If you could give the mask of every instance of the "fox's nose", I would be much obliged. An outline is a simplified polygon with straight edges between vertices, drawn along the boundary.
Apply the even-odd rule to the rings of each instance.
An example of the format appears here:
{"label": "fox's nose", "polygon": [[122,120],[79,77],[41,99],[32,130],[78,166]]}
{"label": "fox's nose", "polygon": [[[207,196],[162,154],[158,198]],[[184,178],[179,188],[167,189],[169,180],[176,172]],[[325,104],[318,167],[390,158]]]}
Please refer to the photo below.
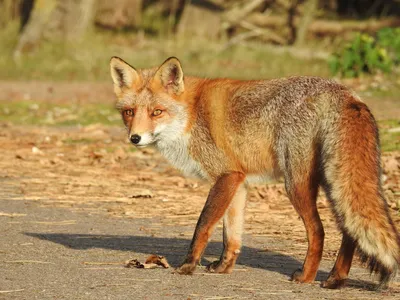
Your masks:
{"label": "fox's nose", "polygon": [[140,142],[141,138],[142,137],[136,134],[135,134],[130,137],[130,141],[134,144],[138,144]]}

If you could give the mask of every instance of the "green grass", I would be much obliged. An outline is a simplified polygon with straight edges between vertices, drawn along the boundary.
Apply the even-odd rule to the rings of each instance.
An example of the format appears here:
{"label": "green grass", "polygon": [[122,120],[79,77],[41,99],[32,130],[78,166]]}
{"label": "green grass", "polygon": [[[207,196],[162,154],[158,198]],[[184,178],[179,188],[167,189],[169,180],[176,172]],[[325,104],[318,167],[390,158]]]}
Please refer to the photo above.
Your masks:
{"label": "green grass", "polygon": [[385,121],[378,122],[379,126],[381,147],[383,152],[388,151],[400,151],[400,131],[397,131],[391,132],[391,129],[396,128],[400,128],[400,120],[383,120]]}
{"label": "green grass", "polygon": [[[390,98],[395,98],[397,102],[398,101],[397,99],[400,95],[400,81],[396,82],[394,81],[390,81],[390,79],[388,79],[382,84],[377,85],[375,88],[370,87],[365,91],[359,92],[360,95],[375,99]],[[400,78],[395,74],[393,74],[395,79]]]}
{"label": "green grass", "polygon": [[102,104],[70,105],[57,105],[50,103],[36,103],[25,101],[17,101],[9,103],[4,103],[0,102],[0,120],[18,125],[35,125],[58,126],[71,126],[95,124],[98,123],[106,125],[122,125],[121,119],[117,111],[110,105],[110,106]]}
{"label": "green grass", "polygon": [[95,31],[89,34],[82,42],[71,44],[52,42],[41,42],[39,46],[28,54],[24,54],[17,60],[13,60],[13,52],[18,40],[18,23],[13,23],[0,32],[0,79],[21,80],[61,80],[75,81],[82,80],[86,81],[109,80],[109,61],[112,56],[120,56],[137,68],[146,68],[159,65],[170,56],[177,56],[181,61],[186,74],[208,77],[227,77],[247,79],[279,77],[293,75],[309,75],[330,76],[327,62],[318,60],[307,60],[295,58],[287,54],[280,54],[272,53],[264,44],[250,43],[250,47],[245,45],[236,45],[223,51],[224,42],[214,42],[198,38],[194,39],[179,39],[154,36],[141,39],[137,34],[130,32],[119,32]]}
{"label": "green grass", "polygon": [[[100,104],[74,105],[57,105],[50,103],[34,103],[26,101],[17,101],[9,103],[0,103],[0,119],[4,122],[9,122],[16,125],[33,125],[56,126],[83,126],[93,124],[102,124],[108,126],[123,126],[121,119],[117,111],[111,106]],[[378,121],[382,151],[400,151],[400,132],[391,131],[391,129],[400,127],[400,119],[398,120],[388,120]],[[63,142],[70,144],[84,144],[91,143],[90,139],[67,139]]]}

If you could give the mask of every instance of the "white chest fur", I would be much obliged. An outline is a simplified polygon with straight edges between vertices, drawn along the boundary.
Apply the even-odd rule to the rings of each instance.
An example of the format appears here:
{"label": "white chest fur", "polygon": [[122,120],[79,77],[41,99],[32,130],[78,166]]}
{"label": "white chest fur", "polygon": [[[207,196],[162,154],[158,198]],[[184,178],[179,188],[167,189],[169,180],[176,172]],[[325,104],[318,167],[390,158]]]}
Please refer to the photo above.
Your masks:
{"label": "white chest fur", "polygon": [[173,166],[182,171],[185,176],[191,176],[204,179],[208,177],[202,169],[199,163],[194,160],[190,155],[189,148],[189,137],[184,135],[182,137],[176,138],[172,140],[164,139],[157,142],[156,147],[160,152]]}

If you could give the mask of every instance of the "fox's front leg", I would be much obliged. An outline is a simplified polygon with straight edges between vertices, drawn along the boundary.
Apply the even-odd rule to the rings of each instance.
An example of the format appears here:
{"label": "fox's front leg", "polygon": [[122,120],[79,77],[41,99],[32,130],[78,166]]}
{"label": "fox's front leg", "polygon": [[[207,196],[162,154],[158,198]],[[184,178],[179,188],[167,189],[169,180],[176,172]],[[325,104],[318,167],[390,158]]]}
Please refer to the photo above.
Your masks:
{"label": "fox's front leg", "polygon": [[244,215],[247,192],[243,182],[239,187],[233,199],[224,216],[223,221],[224,221],[223,234],[224,249],[219,260],[210,264],[207,268],[210,272],[223,273],[231,273],[234,267],[239,254],[242,242],[242,236],[244,220]]}
{"label": "fox's front leg", "polygon": [[201,258],[210,237],[217,223],[222,217],[231,203],[242,184],[245,178],[245,174],[238,172],[231,172],[220,177],[211,189],[204,207],[199,218],[187,256],[184,262],[176,271],[180,274],[192,274]]}

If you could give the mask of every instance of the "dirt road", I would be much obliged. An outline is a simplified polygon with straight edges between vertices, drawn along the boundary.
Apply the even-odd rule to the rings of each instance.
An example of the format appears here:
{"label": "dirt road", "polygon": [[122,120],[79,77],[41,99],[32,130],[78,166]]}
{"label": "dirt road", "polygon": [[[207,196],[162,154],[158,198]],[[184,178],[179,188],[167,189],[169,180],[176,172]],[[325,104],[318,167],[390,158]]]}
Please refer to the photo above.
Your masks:
{"label": "dirt road", "polygon": [[[189,238],[179,235],[192,227],[176,225],[166,227],[160,226],[161,218],[137,218],[131,219],[119,218],[93,213],[72,211],[64,208],[44,207],[42,202],[2,200],[2,210],[20,216],[1,218],[2,240],[0,251],[2,257],[0,283],[2,291],[0,299],[398,299],[400,292],[400,285],[398,281],[394,282],[391,293],[369,292],[371,279],[366,270],[357,266],[352,269],[350,286],[340,290],[325,290],[320,288],[318,282],[310,285],[300,285],[287,280],[291,271],[301,266],[301,256],[284,254],[294,246],[291,242],[278,237],[254,236],[246,235],[242,256],[233,274],[229,275],[218,275],[206,273],[202,267],[192,276],[182,276],[173,274],[171,269],[153,269],[149,270],[124,268],[123,261],[132,258],[145,259],[148,254],[155,253],[166,256],[175,267],[181,261],[189,243]],[[204,262],[217,258],[221,249],[221,244],[217,235],[216,239],[209,245]],[[333,260],[324,259],[317,281],[325,278]]]}
{"label": "dirt road", "polygon": [[[387,299],[397,299],[400,295],[399,276],[395,279],[389,292],[373,292],[373,277],[355,261],[348,287],[340,290],[324,290],[319,287],[319,281],[325,278],[333,264],[341,238],[334,224],[328,203],[321,194],[318,205],[326,232],[326,240],[323,260],[317,280],[314,284],[301,285],[288,281],[291,272],[300,267],[307,249],[304,228],[285,195],[282,183],[254,186],[250,190],[246,214],[244,248],[235,271],[230,275],[207,274],[202,267],[192,277],[173,274],[172,269],[133,269],[123,267],[124,261],[134,258],[143,260],[150,254],[164,255],[174,267],[183,259],[208,190],[207,184],[183,178],[152,150],[136,151],[125,141],[123,129],[98,125],[82,127],[37,127],[17,126],[3,123],[0,129],[1,156],[0,163],[0,299]],[[385,180],[385,193],[394,208],[400,181],[400,153],[384,154]],[[221,226],[219,226],[205,255],[203,264],[218,258],[221,250]],[[396,224],[400,229],[400,216],[392,209]]]}

